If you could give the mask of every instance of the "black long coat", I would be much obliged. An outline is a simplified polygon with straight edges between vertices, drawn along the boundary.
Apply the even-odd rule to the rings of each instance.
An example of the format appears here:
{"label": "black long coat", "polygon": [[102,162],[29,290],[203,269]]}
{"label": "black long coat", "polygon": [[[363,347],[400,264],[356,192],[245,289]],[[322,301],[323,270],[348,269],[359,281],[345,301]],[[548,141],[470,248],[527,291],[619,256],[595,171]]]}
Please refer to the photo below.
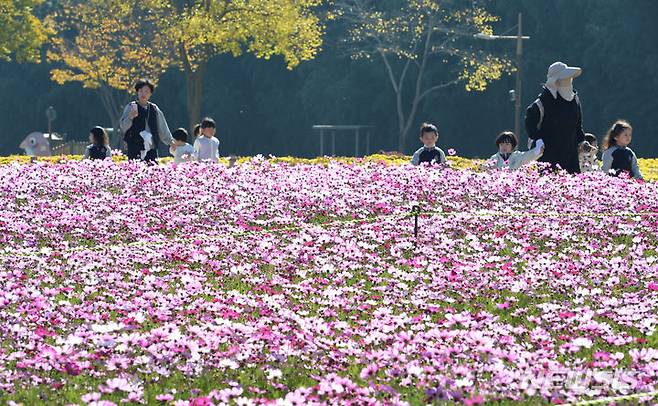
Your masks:
{"label": "black long coat", "polygon": [[580,168],[578,156],[578,147],[585,140],[582,125],[582,110],[578,96],[571,101],[564,100],[558,92],[555,98],[545,86],[538,99],[543,107],[543,118],[538,101],[533,102],[526,110],[525,125],[529,137],[534,140],[543,139],[545,146],[545,150],[539,161],[557,165],[571,173],[580,173]]}

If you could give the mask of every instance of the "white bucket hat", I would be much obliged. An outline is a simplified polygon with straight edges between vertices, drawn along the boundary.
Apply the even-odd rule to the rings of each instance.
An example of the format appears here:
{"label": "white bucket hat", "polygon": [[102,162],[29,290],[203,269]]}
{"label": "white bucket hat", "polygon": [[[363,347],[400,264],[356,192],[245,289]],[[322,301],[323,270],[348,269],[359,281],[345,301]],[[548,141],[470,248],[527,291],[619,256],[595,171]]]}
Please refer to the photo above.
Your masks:
{"label": "white bucket hat", "polygon": [[582,69],[579,67],[571,67],[562,62],[556,62],[551,64],[548,70],[547,77],[546,85],[555,87],[557,80],[563,79],[574,78],[579,77],[582,73]]}

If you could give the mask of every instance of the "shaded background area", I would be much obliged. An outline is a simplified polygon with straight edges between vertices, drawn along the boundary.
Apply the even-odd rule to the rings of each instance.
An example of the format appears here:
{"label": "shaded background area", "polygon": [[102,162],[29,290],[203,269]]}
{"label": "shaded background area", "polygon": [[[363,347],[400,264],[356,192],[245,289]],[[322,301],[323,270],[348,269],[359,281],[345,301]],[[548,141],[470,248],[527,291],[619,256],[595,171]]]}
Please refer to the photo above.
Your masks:
{"label": "shaded background area", "polygon": [[[371,137],[371,151],[395,150],[397,133],[394,96],[380,61],[353,61],[336,45],[345,31],[334,22],[328,29],[323,50],[314,61],[302,63],[296,70],[288,71],[281,59],[259,60],[251,56],[214,58],[208,67],[203,112],[217,120],[222,155],[234,154],[247,155],[262,154],[312,156],[319,154],[319,136],[310,129],[313,124],[352,124],[373,125],[377,128]],[[653,133],[658,126],[658,117],[654,95],[658,89],[658,50],[655,45],[658,29],[654,22],[658,16],[658,2],[653,0],[491,0],[485,3],[488,9],[501,18],[496,25],[496,34],[503,34],[515,25],[518,11],[524,13],[524,34],[533,37],[525,45],[522,106],[531,103],[540,91],[549,64],[557,60],[583,67],[584,73],[575,83],[583,104],[585,130],[601,136],[616,118],[629,119],[634,127],[633,148],[640,157],[658,157],[658,141]],[[49,79],[49,64],[19,64],[0,61],[0,156],[19,152],[18,145],[28,132],[47,130],[46,108],[52,104],[59,114],[53,128],[73,140],[85,140],[92,125],[112,126],[95,92],[74,84],[60,86]],[[466,92],[460,84],[433,94],[423,104],[416,118],[416,122],[430,121],[438,125],[441,133],[439,147],[456,149],[461,156],[488,157],[495,149],[493,139],[499,131],[514,128],[514,105],[509,100],[508,91],[514,88],[514,74],[492,84],[485,92]],[[164,111],[170,127],[187,127],[184,76],[171,68],[162,78],[152,100]],[[481,45],[514,59],[515,41],[487,41]],[[337,155],[351,155],[354,150],[353,138],[337,137]],[[446,67],[434,66],[430,77],[440,79]],[[408,142],[408,154],[418,146],[413,133]]]}

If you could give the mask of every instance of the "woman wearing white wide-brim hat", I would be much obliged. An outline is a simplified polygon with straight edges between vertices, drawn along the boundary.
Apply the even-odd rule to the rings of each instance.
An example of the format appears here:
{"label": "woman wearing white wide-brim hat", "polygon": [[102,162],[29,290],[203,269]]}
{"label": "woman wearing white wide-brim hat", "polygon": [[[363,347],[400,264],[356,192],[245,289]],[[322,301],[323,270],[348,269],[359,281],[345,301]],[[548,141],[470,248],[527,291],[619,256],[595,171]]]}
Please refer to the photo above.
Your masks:
{"label": "woman wearing white wide-brim hat", "polygon": [[561,62],[555,62],[548,68],[547,79],[542,92],[538,97],[527,109],[525,123],[530,143],[534,140],[542,139],[545,146],[544,154],[539,161],[557,165],[571,173],[580,173],[578,154],[578,149],[585,141],[585,134],[582,127],[582,110],[579,98],[573,87],[573,79],[582,74],[582,69],[578,67],[571,67]]}

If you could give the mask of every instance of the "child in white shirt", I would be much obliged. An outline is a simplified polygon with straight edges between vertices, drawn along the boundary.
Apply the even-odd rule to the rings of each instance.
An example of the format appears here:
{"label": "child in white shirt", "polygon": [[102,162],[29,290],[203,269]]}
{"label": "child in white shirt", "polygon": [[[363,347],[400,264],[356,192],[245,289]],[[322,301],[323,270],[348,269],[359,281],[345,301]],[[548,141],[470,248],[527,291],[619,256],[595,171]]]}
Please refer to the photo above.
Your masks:
{"label": "child in white shirt", "polygon": [[515,170],[526,164],[530,163],[537,160],[542,156],[544,149],[544,145],[543,140],[540,139],[536,141],[536,147],[530,150],[523,152],[515,150],[518,144],[516,136],[513,132],[509,131],[501,132],[496,139],[496,145],[499,151],[490,158],[490,159],[494,161],[498,169],[506,169]]}
{"label": "child in white shirt", "polygon": [[194,147],[187,142],[188,134],[186,130],[182,128],[179,128],[172,133],[173,140],[170,148],[170,152],[174,157],[174,162],[178,164],[178,163],[189,162],[193,161],[194,157]]}
{"label": "child in white shirt", "polygon": [[219,140],[215,137],[216,131],[216,126],[215,121],[211,118],[204,118],[201,123],[201,129],[200,136],[194,141],[194,159],[202,163],[204,161],[219,162]]}

